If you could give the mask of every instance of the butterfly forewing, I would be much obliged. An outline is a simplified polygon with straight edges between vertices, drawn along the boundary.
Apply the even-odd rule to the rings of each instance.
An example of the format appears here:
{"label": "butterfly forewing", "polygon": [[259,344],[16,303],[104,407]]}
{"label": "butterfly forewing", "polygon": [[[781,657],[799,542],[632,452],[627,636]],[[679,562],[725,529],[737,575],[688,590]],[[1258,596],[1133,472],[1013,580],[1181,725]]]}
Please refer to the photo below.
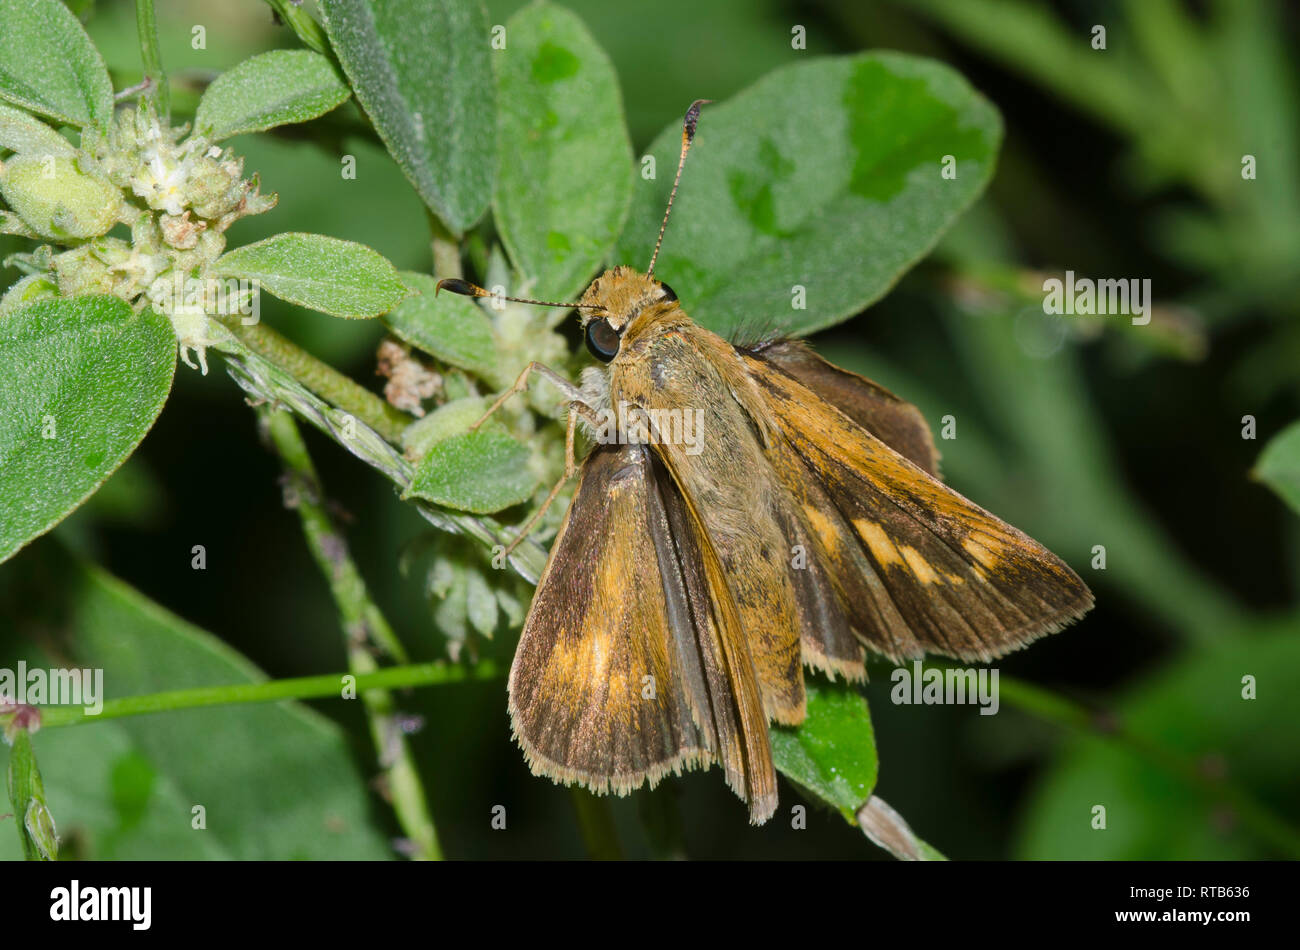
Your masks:
{"label": "butterfly forewing", "polygon": [[933,652],[968,660],[990,660],[1076,619],[1092,605],[1091,593],[1074,572],[1046,548],[936,480],[779,367],[749,355],[745,362],[784,434],[768,448],[773,465],[817,541],[818,553],[858,632],[873,649],[897,660]]}

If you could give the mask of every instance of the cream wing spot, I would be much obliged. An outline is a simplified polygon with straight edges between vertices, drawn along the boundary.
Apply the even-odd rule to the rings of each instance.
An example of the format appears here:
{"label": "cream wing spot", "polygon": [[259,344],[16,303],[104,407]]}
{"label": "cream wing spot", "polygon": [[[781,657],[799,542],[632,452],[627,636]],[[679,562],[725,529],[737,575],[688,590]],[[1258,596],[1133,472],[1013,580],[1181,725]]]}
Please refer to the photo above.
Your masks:
{"label": "cream wing spot", "polygon": [[931,585],[940,582],[940,576],[918,551],[911,546],[903,545],[900,550],[907,565],[920,582],[924,585]]}
{"label": "cream wing spot", "polygon": [[819,509],[811,505],[805,505],[804,510],[807,520],[828,554],[834,554],[839,548],[839,534],[829,517]]}
{"label": "cream wing spot", "polygon": [[972,535],[961,542],[963,549],[975,560],[986,569],[991,569],[1000,561],[996,553]]}
{"label": "cream wing spot", "polygon": [[876,561],[883,567],[891,565],[903,565],[904,561],[898,550],[884,529],[878,524],[860,518],[853,521],[855,527],[862,538],[866,543]]}

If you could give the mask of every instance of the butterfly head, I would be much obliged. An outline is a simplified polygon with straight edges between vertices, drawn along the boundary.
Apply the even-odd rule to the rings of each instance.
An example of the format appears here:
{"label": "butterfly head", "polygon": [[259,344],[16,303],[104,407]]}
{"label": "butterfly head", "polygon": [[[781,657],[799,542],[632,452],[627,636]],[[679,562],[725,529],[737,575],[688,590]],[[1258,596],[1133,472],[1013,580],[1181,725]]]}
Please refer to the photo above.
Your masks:
{"label": "butterfly head", "polygon": [[642,314],[653,317],[666,314],[677,307],[677,296],[671,288],[653,276],[687,155],[694,139],[701,107],[711,101],[701,99],[692,103],[685,115],[679,161],[654,250],[647,271],[643,273],[627,266],[617,266],[605,272],[593,281],[578,303],[547,301],[496,294],[460,278],[449,278],[438,281],[437,289],[472,297],[488,298],[554,307],[575,307],[578,311],[583,323],[587,348],[596,359],[609,364],[618,355],[625,332]]}
{"label": "butterfly head", "polygon": [[626,266],[618,266],[605,272],[593,281],[581,299],[579,311],[584,327],[587,348],[598,360],[609,362],[617,355],[624,332],[638,316],[651,311],[662,311],[677,307],[677,296],[670,287],[657,279]]}

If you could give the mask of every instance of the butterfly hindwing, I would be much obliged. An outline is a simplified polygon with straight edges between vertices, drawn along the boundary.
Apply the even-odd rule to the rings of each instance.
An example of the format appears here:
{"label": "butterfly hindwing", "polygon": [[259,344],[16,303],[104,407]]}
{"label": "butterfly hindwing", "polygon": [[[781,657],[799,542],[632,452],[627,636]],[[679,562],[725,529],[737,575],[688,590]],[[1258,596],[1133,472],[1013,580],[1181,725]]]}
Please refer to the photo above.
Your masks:
{"label": "butterfly hindwing", "polygon": [[818,355],[804,342],[796,340],[777,340],[741,350],[744,355],[772,364],[802,384],[887,445],[933,476],[939,476],[939,455],[927,422],[917,407],[870,380],[835,366]]}
{"label": "butterfly hindwing", "polygon": [[[710,746],[726,772],[728,784],[750,803],[751,820],[760,824],[773,814],[778,798],[761,687],[736,606],[730,596],[723,568],[695,512],[656,456],[647,451],[662,505],[664,531],[654,513],[656,499],[651,496],[651,535],[664,567],[665,591],[677,589],[670,563],[675,560],[690,617],[690,628],[674,624],[683,668],[693,671],[697,664],[703,675],[704,692],[693,688],[691,704],[697,719],[716,744]],[[707,697],[708,705],[695,701],[694,696]]]}
{"label": "butterfly hindwing", "polygon": [[600,445],[589,456],[537,590],[510,673],[509,705],[514,731],[533,770],[566,783],[578,782],[597,792],[624,792],[669,774],[718,761],[734,790],[750,803],[753,821],[764,820],[775,806],[775,784],[760,697],[716,559],[670,479],[643,445]]}

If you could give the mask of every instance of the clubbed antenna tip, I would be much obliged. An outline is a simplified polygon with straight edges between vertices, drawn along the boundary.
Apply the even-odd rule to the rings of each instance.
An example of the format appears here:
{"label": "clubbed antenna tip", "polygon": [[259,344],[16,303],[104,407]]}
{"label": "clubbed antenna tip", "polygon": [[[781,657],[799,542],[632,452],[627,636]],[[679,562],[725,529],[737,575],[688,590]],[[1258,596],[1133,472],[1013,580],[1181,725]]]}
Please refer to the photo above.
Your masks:
{"label": "clubbed antenna tip", "polygon": [[678,167],[652,257],[647,272],[647,276],[653,276],[655,266],[662,244],[666,228],[680,181],[686,157],[694,139],[702,106],[710,103],[714,100],[700,99],[693,102],[686,112],[683,124],[682,141]]}

